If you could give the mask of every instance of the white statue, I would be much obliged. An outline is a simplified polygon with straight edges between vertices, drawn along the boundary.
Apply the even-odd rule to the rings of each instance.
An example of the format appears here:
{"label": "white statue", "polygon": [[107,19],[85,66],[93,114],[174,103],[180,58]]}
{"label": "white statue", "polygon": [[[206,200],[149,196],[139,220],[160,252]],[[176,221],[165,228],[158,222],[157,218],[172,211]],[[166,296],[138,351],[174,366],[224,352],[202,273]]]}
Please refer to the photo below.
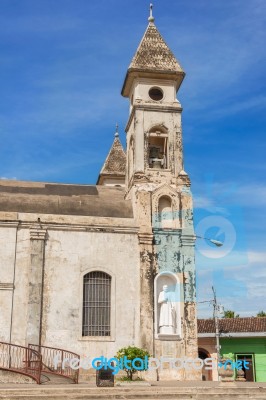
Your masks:
{"label": "white statue", "polygon": [[160,335],[161,334],[175,334],[176,332],[176,309],[175,304],[173,301],[173,292],[169,292],[168,285],[164,285],[163,287],[163,291],[159,292],[158,304],[160,304],[159,330]]}

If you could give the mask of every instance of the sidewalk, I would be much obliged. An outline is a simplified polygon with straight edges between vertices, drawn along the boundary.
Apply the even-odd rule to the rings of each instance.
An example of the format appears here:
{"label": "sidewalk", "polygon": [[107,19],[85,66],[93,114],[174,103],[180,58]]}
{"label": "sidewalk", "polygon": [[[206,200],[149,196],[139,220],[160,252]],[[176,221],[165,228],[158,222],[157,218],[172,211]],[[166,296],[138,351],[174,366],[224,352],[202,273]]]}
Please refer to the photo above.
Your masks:
{"label": "sidewalk", "polygon": [[[142,387],[145,391],[151,387],[174,388],[238,388],[251,388],[249,389],[264,387],[262,388],[266,388],[266,382],[224,382],[202,381],[160,381],[156,382],[149,382],[152,386],[143,386],[134,383],[126,385],[127,389],[133,386],[137,386]],[[44,389],[44,388],[48,390],[53,389],[67,389],[65,390],[76,388],[97,388],[96,383],[91,381],[89,382],[82,382],[77,385],[73,384],[66,383],[56,384],[51,384],[48,386],[44,385],[30,384],[0,384],[0,392],[2,388],[3,389],[25,389],[29,390]]]}

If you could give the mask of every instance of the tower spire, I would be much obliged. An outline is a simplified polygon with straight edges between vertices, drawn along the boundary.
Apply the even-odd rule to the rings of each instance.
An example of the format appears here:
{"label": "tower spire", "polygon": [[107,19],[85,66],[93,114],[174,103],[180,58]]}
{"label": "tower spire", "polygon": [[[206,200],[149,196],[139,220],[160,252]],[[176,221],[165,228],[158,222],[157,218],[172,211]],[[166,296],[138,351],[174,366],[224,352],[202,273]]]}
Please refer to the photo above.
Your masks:
{"label": "tower spire", "polygon": [[108,155],[100,172],[96,185],[118,186],[125,187],[126,160],[126,155],[122,145],[119,139],[118,123],[116,123],[115,137],[112,145]]}
{"label": "tower spire", "polygon": [[150,3],[150,15],[148,19],[148,20],[150,23],[154,23],[155,19],[153,16],[153,11],[152,13],[153,9],[153,5],[154,4]]}
{"label": "tower spire", "polygon": [[118,127],[119,128],[118,123],[117,122],[116,125],[116,129],[115,134],[115,138],[119,137]]}

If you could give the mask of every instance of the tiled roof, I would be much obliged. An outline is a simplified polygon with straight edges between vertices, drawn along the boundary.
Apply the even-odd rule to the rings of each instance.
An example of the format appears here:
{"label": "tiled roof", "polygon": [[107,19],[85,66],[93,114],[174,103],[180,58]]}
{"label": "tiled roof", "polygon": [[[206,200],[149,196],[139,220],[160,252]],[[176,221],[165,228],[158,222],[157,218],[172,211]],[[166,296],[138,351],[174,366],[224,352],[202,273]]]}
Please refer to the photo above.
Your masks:
{"label": "tiled roof", "polygon": [[[230,333],[228,332],[234,333],[243,332],[241,333],[248,332],[266,332],[266,317],[247,317],[245,318],[223,318],[219,319],[219,331],[222,333]],[[198,333],[215,333],[215,324],[213,319],[198,319]]]}
{"label": "tiled roof", "polygon": [[184,73],[180,65],[166,43],[153,23],[149,23],[148,27],[143,37],[135,55],[129,67],[129,70],[139,69],[144,70],[162,71],[179,72]]}
{"label": "tiled roof", "polygon": [[115,137],[113,144],[107,157],[100,173],[100,175],[104,174],[105,175],[115,175],[124,176],[126,172],[126,155],[121,143],[119,139],[119,137]]}
{"label": "tiled roof", "polygon": [[0,180],[0,212],[34,213],[43,214],[52,214],[90,216],[124,218],[133,218],[132,202],[124,199],[124,189],[119,187],[113,187],[89,185],[73,185],[50,183]]}

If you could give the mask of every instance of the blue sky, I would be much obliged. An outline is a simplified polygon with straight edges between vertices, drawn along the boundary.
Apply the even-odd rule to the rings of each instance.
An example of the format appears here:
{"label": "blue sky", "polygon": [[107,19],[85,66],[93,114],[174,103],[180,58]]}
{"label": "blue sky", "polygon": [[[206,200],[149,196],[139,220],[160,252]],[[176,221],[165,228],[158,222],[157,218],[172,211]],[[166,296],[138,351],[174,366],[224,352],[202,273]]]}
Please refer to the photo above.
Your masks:
{"label": "blue sky", "polygon": [[[225,256],[220,249],[214,256],[203,241],[197,243],[198,301],[211,299],[211,285],[215,283],[218,298],[225,307],[236,310],[241,316],[255,315],[258,310],[265,309],[266,252],[265,248],[266,200],[265,165],[266,87],[265,73],[266,67],[265,24],[266,0],[166,0],[154,2],[155,23],[187,74],[178,95],[183,107],[183,133],[186,171],[190,174],[195,202],[195,221],[196,231],[201,220],[211,215],[229,221],[229,225],[204,227],[203,234],[223,239],[235,231],[234,246]],[[126,71],[147,25],[149,2],[121,0],[98,1],[78,0],[1,0],[0,11],[0,177],[26,180],[94,184],[99,171],[112,143],[116,122],[119,122],[121,138],[125,145],[124,129],[128,116],[128,100],[121,97],[120,92]],[[211,315],[211,309],[206,303],[198,305],[200,316]]]}

